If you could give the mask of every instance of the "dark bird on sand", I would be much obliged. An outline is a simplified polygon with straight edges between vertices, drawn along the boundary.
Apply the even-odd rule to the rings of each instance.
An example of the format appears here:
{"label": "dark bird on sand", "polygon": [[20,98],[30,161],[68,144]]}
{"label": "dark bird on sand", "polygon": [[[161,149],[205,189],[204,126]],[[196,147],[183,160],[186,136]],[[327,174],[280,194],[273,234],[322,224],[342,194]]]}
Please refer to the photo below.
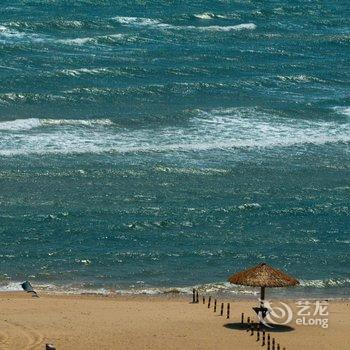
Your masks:
{"label": "dark bird on sand", "polygon": [[28,281],[24,281],[26,282],[21,283],[21,285],[24,291],[26,291],[28,293],[32,293],[32,296],[35,297],[39,297],[37,293],[33,288],[30,282]]}

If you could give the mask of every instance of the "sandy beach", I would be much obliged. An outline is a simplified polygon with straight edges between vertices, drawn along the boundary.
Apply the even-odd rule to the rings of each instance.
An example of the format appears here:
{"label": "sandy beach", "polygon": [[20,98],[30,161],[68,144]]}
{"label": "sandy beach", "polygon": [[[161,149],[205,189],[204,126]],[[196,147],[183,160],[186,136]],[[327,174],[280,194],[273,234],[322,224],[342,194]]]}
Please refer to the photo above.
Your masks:
{"label": "sandy beach", "polygon": [[[0,349],[43,349],[46,343],[53,343],[57,349],[221,349],[261,349],[261,339],[257,342],[256,337],[240,327],[240,320],[242,311],[247,316],[254,317],[251,307],[255,305],[256,301],[240,301],[230,300],[231,314],[229,319],[219,316],[219,306],[216,313],[200,300],[200,304],[191,304],[190,299],[176,296],[157,297],[135,296],[122,296],[112,297],[85,295],[48,295],[42,294],[40,298],[34,298],[22,292],[0,294]],[[350,301],[329,301],[329,327],[325,329],[319,326],[307,326],[290,323],[288,328],[274,328],[270,333],[273,338],[279,343],[282,349],[348,349],[350,338],[348,331],[350,326]],[[289,300],[287,303],[295,309],[295,302]]]}

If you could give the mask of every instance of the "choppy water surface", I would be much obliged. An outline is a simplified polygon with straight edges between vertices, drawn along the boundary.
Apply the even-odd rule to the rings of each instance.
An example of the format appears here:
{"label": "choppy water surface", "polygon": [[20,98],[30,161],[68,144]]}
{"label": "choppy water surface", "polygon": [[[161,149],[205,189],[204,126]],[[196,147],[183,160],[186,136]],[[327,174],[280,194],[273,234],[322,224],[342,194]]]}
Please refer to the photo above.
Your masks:
{"label": "choppy water surface", "polygon": [[347,1],[324,2],[284,1],[198,1],[192,4],[180,1],[83,1],[13,0],[2,2],[0,14],[0,251],[2,289],[18,288],[18,281],[26,279],[52,290],[87,290],[155,293],[175,288],[186,292],[193,284],[207,290],[231,291],[234,295],[254,294],[250,289],[231,287],[224,283],[230,273],[264,260],[301,278],[303,287],[293,290],[298,295],[349,296],[350,279],[349,232],[350,159],[349,154],[350,132],[349,63],[350,15]]}

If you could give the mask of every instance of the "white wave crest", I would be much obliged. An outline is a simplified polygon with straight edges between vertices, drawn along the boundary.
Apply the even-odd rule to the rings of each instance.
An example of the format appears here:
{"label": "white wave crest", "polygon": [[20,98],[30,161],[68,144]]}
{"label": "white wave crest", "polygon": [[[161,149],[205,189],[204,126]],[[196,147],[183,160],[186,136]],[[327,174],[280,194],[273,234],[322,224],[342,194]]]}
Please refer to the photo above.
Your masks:
{"label": "white wave crest", "polygon": [[334,110],[339,113],[346,116],[350,117],[350,107],[334,107]]}
{"label": "white wave crest", "polygon": [[8,282],[8,283],[0,285],[0,292],[8,292],[21,291],[23,290],[21,286],[20,282]]}
{"label": "white wave crest", "polygon": [[119,16],[118,16],[111,18],[121,24],[126,25],[132,24],[133,25],[143,26],[158,25],[162,23],[159,21],[160,20],[147,18],[137,17],[133,17]]}
{"label": "white wave crest", "polygon": [[28,33],[20,31],[15,30],[2,25],[0,25],[0,42],[4,43],[10,41],[14,41],[21,40],[35,42],[42,42],[46,40],[46,36],[33,33]]}
{"label": "white wave crest", "polygon": [[223,15],[219,15],[209,12],[203,12],[205,13],[198,14],[194,14],[193,16],[198,19],[203,20],[220,19],[226,19],[227,17]]}
{"label": "white wave crest", "polygon": [[93,126],[98,125],[105,126],[115,124],[111,120],[107,119],[100,119],[86,120],[78,119],[80,120],[68,119],[47,119],[31,118],[26,119],[18,119],[11,121],[0,122],[0,131],[22,131],[47,126],[69,125],[72,126]]}
{"label": "white wave crest", "polygon": [[24,37],[24,33],[22,33],[18,31],[14,30],[2,25],[0,25],[0,40],[3,38],[20,38]]}
{"label": "white wave crest", "polygon": [[28,119],[20,119],[12,121],[10,121],[0,122],[0,130],[11,130],[15,131],[20,130],[29,130],[33,128],[39,127],[41,126],[40,119],[34,118],[30,118]]}
{"label": "white wave crest", "polygon": [[[168,152],[198,152],[212,150],[218,150],[231,151],[237,149],[276,149],[286,147],[304,147],[308,145],[319,145],[340,143],[345,144],[350,143],[350,123],[322,121],[283,118],[276,115],[272,112],[262,111],[256,108],[230,108],[207,111],[196,111],[196,115],[185,126],[165,126],[156,130],[152,127],[139,129],[101,128],[95,128],[93,133],[82,126],[112,125],[111,120],[79,120],[29,119],[0,123],[0,130],[12,130],[11,134],[2,132],[0,155],[8,156],[26,154],[49,154],[118,153],[130,153],[141,152],[145,153]],[[18,133],[14,131],[32,129],[36,132],[27,133],[23,132]],[[62,125],[62,128],[43,129],[39,127],[57,126]],[[63,126],[70,126],[69,133]]]}
{"label": "white wave crest", "polygon": [[[221,31],[225,32],[232,31],[248,30],[252,30],[256,29],[256,25],[253,23],[245,23],[236,25],[228,26],[217,26],[219,25],[211,26],[180,26],[164,23],[156,19],[145,18],[135,17],[122,17],[118,16],[113,18],[113,19],[123,25],[140,26],[149,26],[154,28],[176,30],[188,30],[211,31]],[[208,13],[194,16],[203,16],[203,19],[215,18],[215,15]]]}
{"label": "white wave crest", "polygon": [[232,26],[216,26],[196,27],[190,27],[193,29],[197,29],[203,31],[221,31],[225,32],[232,31],[249,30],[253,30],[256,29],[256,25],[253,23],[243,23],[245,24],[241,24]]}
{"label": "white wave crest", "polygon": [[[52,24],[55,25],[60,28],[80,28],[84,26],[84,24],[82,21],[76,20],[55,20],[57,21],[53,21]],[[42,23],[45,25],[47,23]],[[50,22],[48,23],[49,25],[50,23]]]}
{"label": "white wave crest", "polygon": [[83,75],[90,75],[107,74],[112,72],[112,70],[108,68],[79,68],[75,69],[64,69],[60,71],[59,70],[59,74],[69,76],[74,76],[72,77]]}
{"label": "white wave crest", "polygon": [[350,279],[342,279],[332,278],[334,279],[316,280],[301,280],[300,282],[300,286],[303,287],[326,288],[327,287],[339,287],[343,286],[350,285]]}
{"label": "white wave crest", "polygon": [[123,39],[124,39],[125,35],[118,33],[117,34],[113,34],[100,36],[92,37],[84,37],[78,38],[62,39],[58,40],[58,42],[63,44],[70,45],[76,45],[78,46],[91,43],[95,44],[98,43],[117,42]]}
{"label": "white wave crest", "polygon": [[57,41],[64,44],[73,45],[81,45],[92,42],[95,42],[96,39],[91,37],[83,37],[85,38],[80,38],[64,39]]}
{"label": "white wave crest", "polygon": [[[146,286],[143,281],[138,281],[135,285],[131,285],[127,287],[116,287],[110,288],[106,286],[101,288],[87,287],[83,285],[72,284],[62,285],[50,284],[32,281],[32,285],[36,291],[52,294],[75,294],[80,295],[85,294],[106,295],[162,295],[166,294],[183,295],[191,295],[194,287],[201,295],[220,295],[229,297],[232,296],[246,298],[255,298],[261,293],[257,288],[244,286],[234,285],[228,282],[215,282],[195,285],[193,286],[180,286],[169,287],[171,286],[158,287]],[[300,280],[300,285],[289,291],[290,295],[300,297],[301,293],[305,293],[305,296],[310,296],[310,292],[305,290],[311,288],[319,289],[334,288],[348,288],[350,285],[350,279],[344,278],[333,278],[335,279],[313,280]],[[0,292],[5,292],[22,291],[21,283],[24,281],[3,281],[0,285]],[[278,293],[276,290],[274,293]]]}
{"label": "white wave crest", "polygon": [[213,13],[205,12],[201,14],[194,14],[194,16],[195,18],[209,20],[215,18],[215,15]]}

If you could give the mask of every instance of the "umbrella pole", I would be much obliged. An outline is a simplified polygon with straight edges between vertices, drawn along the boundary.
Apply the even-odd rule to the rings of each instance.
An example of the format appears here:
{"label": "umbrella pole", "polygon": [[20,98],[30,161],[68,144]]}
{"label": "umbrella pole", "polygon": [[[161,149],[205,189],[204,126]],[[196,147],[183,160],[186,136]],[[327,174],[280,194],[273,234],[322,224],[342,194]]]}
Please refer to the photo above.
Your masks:
{"label": "umbrella pole", "polygon": [[265,292],[265,287],[261,287],[261,292],[260,301],[260,305],[263,309],[264,306]]}

